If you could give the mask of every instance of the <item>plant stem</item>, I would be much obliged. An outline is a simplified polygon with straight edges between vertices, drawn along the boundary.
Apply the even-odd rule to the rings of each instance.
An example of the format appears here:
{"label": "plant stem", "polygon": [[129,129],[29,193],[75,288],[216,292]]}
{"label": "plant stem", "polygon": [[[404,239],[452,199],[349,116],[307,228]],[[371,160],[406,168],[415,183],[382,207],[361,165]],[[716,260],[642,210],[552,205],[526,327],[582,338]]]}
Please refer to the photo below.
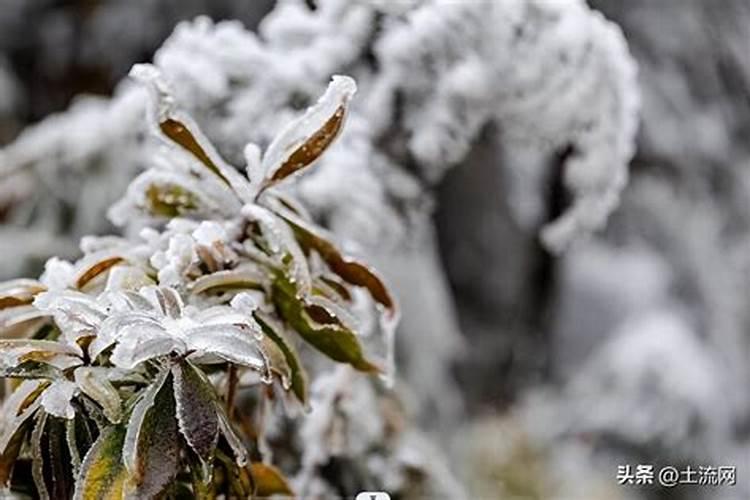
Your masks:
{"label": "plant stem", "polygon": [[230,420],[233,420],[234,402],[238,381],[237,370],[236,366],[230,362],[227,374],[228,378],[226,400],[226,406],[227,414]]}

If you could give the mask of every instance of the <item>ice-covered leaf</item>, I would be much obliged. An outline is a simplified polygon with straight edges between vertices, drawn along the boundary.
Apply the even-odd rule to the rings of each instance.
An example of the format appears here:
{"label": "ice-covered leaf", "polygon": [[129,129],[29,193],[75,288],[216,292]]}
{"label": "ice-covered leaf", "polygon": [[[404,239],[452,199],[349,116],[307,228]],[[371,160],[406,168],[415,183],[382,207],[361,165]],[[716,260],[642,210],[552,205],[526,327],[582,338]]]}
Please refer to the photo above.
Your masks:
{"label": "ice-covered leaf", "polygon": [[130,475],[126,488],[128,495],[137,498],[152,498],[162,491],[177,475],[179,455],[177,422],[175,416],[175,404],[171,378],[166,371],[147,389],[132,411],[123,445],[123,462]]}
{"label": "ice-covered leaf", "polygon": [[372,269],[366,265],[344,254],[340,250],[332,241],[333,237],[324,233],[324,231],[315,227],[288,211],[279,211],[279,215],[293,228],[296,238],[305,251],[315,250],[324,260],[332,272],[348,283],[366,288],[374,299],[386,309],[389,316],[394,317],[398,316],[397,304],[383,279]]}
{"label": "ice-covered leaf", "polygon": [[190,290],[194,294],[223,292],[229,290],[241,290],[248,289],[263,290],[263,286],[266,281],[265,276],[256,269],[246,266],[245,268],[221,271],[200,277],[192,283]]}
{"label": "ice-covered leaf", "polygon": [[179,428],[188,444],[204,462],[209,462],[213,455],[218,437],[218,419],[215,406],[215,394],[213,388],[205,377],[198,373],[198,369],[188,362],[173,365],[172,372],[174,383],[174,390]]}
{"label": "ice-covered leaf", "polygon": [[0,309],[0,337],[9,338],[28,338],[33,336],[34,331],[41,327],[51,319],[47,313],[38,309],[32,305],[23,305],[4,309]]}
{"label": "ice-covered leaf", "polygon": [[96,436],[95,428],[96,424],[83,412],[79,412],[74,419],[65,421],[66,428],[65,435],[68,448],[70,453],[73,475],[77,477],[80,472],[84,453],[88,451],[93,444]]}
{"label": "ice-covered leaf", "polygon": [[282,472],[272,465],[259,462],[253,462],[250,466],[252,477],[256,487],[256,495],[261,498],[268,497],[275,495],[294,496],[295,494],[289,484]]}
{"label": "ice-covered leaf", "polygon": [[71,419],[75,417],[75,409],[71,402],[78,391],[76,384],[65,379],[60,379],[53,382],[42,394],[40,398],[41,405],[48,414],[65,419]]}
{"label": "ice-covered leaf", "polygon": [[387,285],[377,272],[365,264],[342,253],[338,247],[333,243],[333,239],[320,229],[314,227],[309,223],[282,207],[275,205],[273,210],[286,221],[293,229],[296,237],[305,252],[316,251],[325,262],[329,269],[347,283],[366,288],[372,297],[381,307],[381,326],[386,346],[386,363],[384,375],[387,382],[392,383],[395,370],[395,331],[400,318],[400,314],[398,305]]}
{"label": "ice-covered leaf", "polygon": [[283,220],[267,208],[254,204],[246,204],[242,210],[242,214],[252,223],[258,224],[265,245],[272,258],[276,262],[276,266],[284,269],[297,286],[303,293],[307,293],[311,286],[311,278],[306,258],[292,231]]}
{"label": "ice-covered leaf", "polygon": [[132,369],[142,362],[161,356],[167,355],[173,352],[181,353],[185,353],[187,350],[186,344],[179,339],[159,331],[149,330],[140,331],[138,335],[134,334],[120,339],[111,354],[110,361],[116,366],[125,369]]}
{"label": "ice-covered leaf", "polygon": [[305,369],[298,355],[294,346],[283,332],[281,327],[273,324],[271,319],[259,312],[253,315],[261,327],[266,337],[276,344],[283,354],[285,359],[286,364],[290,372],[288,383],[285,383],[282,375],[282,385],[286,388],[287,384],[304,407],[308,402],[308,377]]}
{"label": "ice-covered leaf", "polygon": [[186,333],[190,349],[196,351],[189,359],[195,359],[207,354],[217,356],[227,361],[243,366],[263,371],[265,365],[262,355],[259,350],[258,344],[252,331],[244,325],[206,325],[191,329]]}
{"label": "ice-covered leaf", "polygon": [[113,206],[107,214],[116,225],[125,225],[135,217],[163,220],[178,217],[189,217],[193,218],[232,215],[240,209],[240,202],[224,191],[204,182],[186,173],[151,169],[140,174],[129,186],[124,197]]}
{"label": "ice-covered leaf", "polygon": [[141,290],[140,294],[149,300],[154,308],[158,310],[164,316],[169,318],[176,319],[181,317],[184,305],[181,297],[177,291],[172,288],[168,287],[149,286]]}
{"label": "ice-covered leaf", "polygon": [[105,416],[113,423],[119,423],[121,417],[122,411],[121,403],[119,394],[113,385],[107,378],[107,373],[110,369],[98,367],[79,367],[74,372],[74,378],[78,387],[84,394],[92,399],[102,407]]}
{"label": "ice-covered leaf", "polygon": [[113,268],[109,273],[105,289],[107,292],[124,291],[133,291],[145,286],[153,285],[154,281],[142,268],[128,265],[121,265]]}
{"label": "ice-covered leaf", "polygon": [[27,380],[23,380],[10,395],[6,396],[0,408],[0,451],[2,450],[9,437],[15,430],[19,423],[18,418],[22,415],[37,402],[40,394],[49,385],[49,381]]}
{"label": "ice-covered leaf", "polygon": [[166,142],[183,150],[204,166],[206,170],[228,185],[242,198],[249,202],[249,185],[246,179],[240,175],[238,171],[224,161],[210,142],[201,131],[193,119],[185,112],[177,108],[168,85],[156,67],[146,64],[137,64],[131,69],[130,76],[145,85],[150,92],[151,119],[155,122],[159,132]]}
{"label": "ice-covered leaf", "polygon": [[62,371],[48,364],[32,361],[26,361],[13,367],[0,370],[0,377],[19,379],[55,379],[63,376]]}
{"label": "ice-covered leaf", "polygon": [[55,321],[67,340],[72,343],[77,342],[83,338],[96,336],[98,327],[107,316],[105,306],[94,297],[75,291],[67,290],[62,292],[54,291],[39,294],[34,301],[34,305],[37,309],[53,316]]}
{"label": "ice-covered leaf", "polygon": [[9,481],[22,446],[30,425],[29,421],[26,420],[12,432],[4,445],[0,451],[0,488],[6,487]]}
{"label": "ice-covered leaf", "polygon": [[79,357],[80,351],[70,345],[55,341],[18,339],[0,339],[0,372],[14,369],[19,365],[28,362],[35,362],[47,364],[57,369],[64,370],[81,364],[82,362]]}
{"label": "ice-covered leaf", "polygon": [[153,183],[147,187],[145,194],[147,203],[146,207],[153,215],[170,218],[188,214],[198,209],[200,201],[199,196],[193,193],[184,187],[174,183],[165,183],[161,184]]}
{"label": "ice-covered leaf", "polygon": [[266,371],[263,375],[263,381],[270,384],[273,380],[274,375],[278,376],[285,390],[291,387],[292,372],[286,360],[285,354],[278,344],[267,335],[263,335],[259,342],[259,349],[264,359],[266,367]]}
{"label": "ice-covered leaf", "polygon": [[79,289],[83,289],[90,282],[109,270],[114,266],[121,263],[125,260],[122,256],[112,254],[108,251],[91,255],[84,258],[77,266],[77,270],[75,280],[75,286]]}
{"label": "ice-covered leaf", "polygon": [[368,372],[380,372],[380,368],[365,358],[361,345],[356,335],[336,321],[322,323],[312,318],[306,306],[298,295],[294,285],[283,274],[279,273],[274,280],[272,291],[273,300],[280,314],[307,342],[332,359],[339,362],[348,363],[358,370]]}
{"label": "ice-covered leaf", "polygon": [[157,394],[162,390],[169,376],[169,372],[164,371],[147,388],[142,391],[137,402],[131,412],[123,445],[123,461],[127,469],[134,475],[137,473],[138,463],[137,459],[138,451],[138,444],[143,423],[150,409],[154,406]]}
{"label": "ice-covered leaf", "polygon": [[196,139],[194,134],[189,130],[187,125],[173,118],[166,118],[158,124],[162,133],[173,142],[179,145],[186,150],[202,163],[209,170],[223,181],[229,184],[229,180],[227,179],[201,146]]}
{"label": "ice-covered leaf", "polygon": [[[115,342],[122,337],[135,339],[143,337],[149,337],[158,338],[164,335],[164,329],[153,313],[137,311],[124,311],[126,312],[112,314],[103,321],[96,336],[89,345],[88,350],[90,358],[94,359]],[[113,302],[118,303],[122,299],[122,308],[132,306],[135,302],[129,299],[138,298],[136,302],[146,309],[151,310],[153,306],[144,297],[138,294],[128,294],[120,293],[111,295]]]}
{"label": "ice-covered leaf", "polygon": [[356,90],[356,83],[350,77],[335,75],[324,94],[315,105],[307,110],[301,117],[287,125],[272,141],[265,153],[262,162],[262,168],[265,173],[264,189],[313,164],[333,142],[341,130],[344,122],[348,103]]}
{"label": "ice-covered leaf", "polygon": [[16,279],[0,283],[0,310],[7,308],[30,304],[33,302],[35,296],[40,293],[46,291],[46,286],[36,280],[24,279]]}
{"label": "ice-covered leaf", "polygon": [[235,458],[235,462],[238,466],[243,467],[249,462],[249,454],[240,436],[235,431],[232,424],[227,415],[223,407],[217,401],[216,406],[218,419],[219,429],[221,433],[232,450]]}
{"label": "ice-covered leaf", "polygon": [[74,500],[122,500],[124,494],[128,473],[122,461],[123,444],[126,432],[124,426],[116,425],[105,429],[86,455],[81,466],[81,471],[76,483],[74,496]]}
{"label": "ice-covered leaf", "polygon": [[31,427],[31,421],[40,406],[38,396],[48,384],[35,381],[24,381],[3,403],[0,413],[0,487],[6,484],[10,478],[14,464],[26,436]]}

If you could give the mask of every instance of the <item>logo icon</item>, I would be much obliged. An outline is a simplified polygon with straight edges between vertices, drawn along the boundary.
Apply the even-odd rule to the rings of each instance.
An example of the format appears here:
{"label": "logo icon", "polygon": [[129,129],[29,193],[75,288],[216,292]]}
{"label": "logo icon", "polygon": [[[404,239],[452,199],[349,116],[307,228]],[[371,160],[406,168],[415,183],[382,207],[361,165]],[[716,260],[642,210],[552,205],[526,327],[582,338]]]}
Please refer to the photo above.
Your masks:
{"label": "logo icon", "polygon": [[390,495],[385,492],[361,492],[356,496],[355,500],[390,500]]}

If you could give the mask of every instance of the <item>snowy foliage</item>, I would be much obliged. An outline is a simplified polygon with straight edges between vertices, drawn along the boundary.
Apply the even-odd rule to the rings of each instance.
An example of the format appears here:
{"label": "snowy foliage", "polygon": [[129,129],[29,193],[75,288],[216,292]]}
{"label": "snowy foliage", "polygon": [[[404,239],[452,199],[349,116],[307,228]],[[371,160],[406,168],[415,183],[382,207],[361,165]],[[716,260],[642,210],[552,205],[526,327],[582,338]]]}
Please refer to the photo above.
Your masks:
{"label": "snowy foliage", "polygon": [[[282,190],[292,193],[349,248],[366,254],[408,298],[404,304],[404,369],[416,397],[443,413],[455,413],[460,405],[444,367],[463,351],[455,309],[440,261],[432,225],[433,190],[452,167],[467,162],[471,151],[490,132],[502,146],[502,157],[488,159],[513,182],[494,195],[510,204],[519,224],[530,234],[541,233],[549,247],[558,251],[601,225],[616,205],[632,150],[637,98],[633,64],[618,29],[580,1],[404,2],[321,0],[313,10],[302,0],[280,1],[253,33],[237,22],[213,22],[206,18],[179,24],[154,56],[154,64],[172,82],[174,94],[229,164],[244,165],[256,152],[244,150],[249,141],[263,148],[323,90],[331,75],[340,72],[357,77],[359,96],[352,105],[347,128],[316,169]],[[66,199],[85,199],[86,211],[76,211],[71,230],[76,237],[98,231],[87,223],[103,212],[135,171],[164,163],[158,145],[143,139],[140,88],[122,83],[111,102],[86,118],[101,142],[96,148],[81,150],[65,132],[67,119],[75,125],[79,103],[53,123],[42,122],[6,148],[9,166],[26,174],[32,187],[37,176],[50,178],[50,191],[37,199],[23,196],[12,204],[13,237],[3,238],[13,255],[25,255],[28,247],[53,248],[49,245],[14,245],[21,224],[39,228],[22,231],[43,237],[63,229],[49,217],[22,219],[22,214],[59,212],[58,193],[64,192]],[[573,203],[553,222],[545,209],[548,178],[557,175],[554,161],[559,151],[569,149],[563,175]],[[218,195],[224,187],[217,183],[202,207],[210,211],[228,209],[232,199]],[[58,163],[57,149],[74,156],[83,182],[65,182],[61,179],[78,179],[67,163]],[[135,234],[143,220],[132,220],[127,231]],[[137,188],[125,203],[133,203],[144,192]],[[165,170],[158,167],[151,174],[164,181]],[[52,252],[72,256],[71,245]],[[117,206],[110,214],[122,223]],[[424,310],[432,311],[428,321],[422,321]],[[36,147],[38,141],[56,149]],[[416,355],[429,348],[430,356]],[[26,168],[14,158],[25,158]],[[93,186],[82,193],[78,186]]]}
{"label": "snowy foliage", "polygon": [[[354,2],[325,0],[313,12],[301,1],[282,2],[264,19],[256,36],[234,21],[214,25],[207,18],[180,25],[155,56],[155,63],[175,84],[175,92],[229,159],[239,163],[246,142],[268,144],[273,134],[319,92],[331,74],[345,70],[357,76],[362,91],[346,136],[318,170],[300,185],[302,197],[318,211],[325,211],[346,232],[362,232],[361,225],[340,215],[340,210],[370,212],[377,206],[382,213],[368,236],[373,242],[383,235],[397,238],[401,220],[390,200],[403,198],[408,207],[421,192],[401,169],[410,170],[429,185],[438,181],[446,169],[462,161],[487,124],[498,124],[503,142],[523,160],[523,151],[541,152],[548,158],[561,148],[573,148],[565,166],[565,181],[574,198],[571,208],[544,230],[544,239],[552,248],[564,248],[577,236],[598,228],[615,205],[626,178],[626,165],[632,153],[637,97],[634,90],[634,67],[619,31],[579,1],[422,2],[400,3],[397,10],[385,2]],[[62,169],[94,182],[85,166],[92,162],[104,166],[104,176],[126,176],[144,165],[132,144],[141,129],[135,88],[122,87],[107,111],[102,103],[83,101],[67,113],[29,131],[5,151],[5,166],[14,171],[33,167],[45,180]],[[329,195],[325,187],[340,182],[354,183],[357,204]],[[535,167],[516,162],[512,157],[503,165],[521,176],[535,176]],[[78,123],[89,125],[80,144],[67,132]],[[71,190],[69,196],[106,196],[106,192]],[[91,225],[73,224],[79,236],[90,231]],[[517,197],[540,200],[541,192],[528,192]],[[352,160],[362,165],[354,174],[348,166]],[[91,206],[104,208],[105,203],[91,200]],[[96,185],[118,185],[99,181]]]}
{"label": "snowy foliage", "polygon": [[[19,460],[31,459],[36,494],[41,497],[153,498],[168,489],[171,495],[188,492],[200,497],[289,494],[292,486],[259,450],[264,438],[259,421],[238,419],[237,398],[250,393],[263,405],[324,412],[332,408],[328,395],[310,395],[310,379],[327,389],[324,365],[304,362],[313,352],[301,350],[298,339],[345,367],[336,373],[380,373],[388,383],[393,379],[393,334],[399,315],[395,300],[377,274],[361,262],[342,253],[294,201],[275,188],[315,162],[340,133],[355,86],[353,79],[336,75],[319,102],[285,128],[260,156],[258,146],[248,145],[246,176],[226,163],[175,100],[156,67],[136,66],[131,73],[149,87],[152,130],[164,143],[159,162],[136,178],[112,213],[116,222],[142,220],[141,234],[131,237],[86,237],[80,245],[85,255],[73,264],[53,257],[40,280],[11,280],[0,287],[4,339],[0,340],[0,374],[7,379],[21,379],[2,407],[0,479],[5,486],[27,492],[32,486],[13,471]],[[300,490],[304,495],[321,464],[307,457],[328,449],[327,435],[307,438],[301,451]],[[325,425],[329,417],[313,415],[307,420]]]}

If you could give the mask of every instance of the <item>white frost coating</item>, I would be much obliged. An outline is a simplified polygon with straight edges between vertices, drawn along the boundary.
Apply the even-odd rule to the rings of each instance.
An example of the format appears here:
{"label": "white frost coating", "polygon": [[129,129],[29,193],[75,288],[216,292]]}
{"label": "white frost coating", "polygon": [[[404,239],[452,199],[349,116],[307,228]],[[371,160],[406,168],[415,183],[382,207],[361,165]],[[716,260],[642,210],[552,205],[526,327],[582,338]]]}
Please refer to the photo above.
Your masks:
{"label": "white frost coating", "polygon": [[257,222],[261,226],[264,238],[275,253],[283,257],[287,254],[292,255],[291,274],[300,293],[305,294],[310,290],[311,284],[310,271],[303,253],[289,226],[282,221],[279,217],[266,208],[253,204],[243,206],[242,214],[249,221]]}
{"label": "white frost coating", "polygon": [[27,356],[33,358],[37,353],[43,356],[44,363],[62,370],[81,364],[81,360],[77,357],[82,353],[76,345],[70,346],[58,342],[43,340],[11,339],[0,339],[0,370],[4,370],[11,369],[24,361]]}
{"label": "white frost coating", "polygon": [[[252,334],[260,329],[250,315],[239,313],[231,307],[219,306],[203,310],[183,306],[181,297],[175,290],[164,287],[147,286],[138,294],[147,300],[134,310],[112,311],[99,329],[97,338],[89,345],[89,354],[93,359],[112,344],[116,344],[110,359],[119,368],[130,369],[147,360],[173,353],[180,355],[191,353],[190,359],[203,360],[222,359],[255,369],[262,369],[264,364],[257,345],[257,338]],[[130,304],[137,304],[130,298]]]}
{"label": "white frost coating", "polygon": [[290,123],[278,133],[263,155],[262,166],[264,176],[271,177],[288,158],[291,154],[340,110],[344,112],[349,101],[356,91],[357,87],[353,79],[346,76],[334,75],[326,91],[314,106],[310,108],[298,119]]}
{"label": "white frost coating", "polygon": [[51,290],[62,290],[70,287],[74,281],[75,275],[75,267],[69,262],[55,257],[53,257],[46,262],[44,271],[40,277],[40,281]]}
{"label": "white frost coating", "polygon": [[[246,201],[251,201],[254,195],[244,177],[234,168],[226,163],[192,118],[184,111],[176,107],[174,98],[169,84],[158,68],[149,64],[136,64],[131,70],[129,76],[146,86],[151,96],[149,112],[154,130],[158,130],[161,123],[168,119],[176,120],[186,128],[223,178],[228,181],[230,186],[240,198]],[[167,140],[169,145],[175,147],[171,140]]]}
{"label": "white frost coating", "polygon": [[[498,123],[502,142],[516,150],[541,149],[551,156],[556,149],[570,146],[573,152],[563,164],[565,185],[573,193],[573,205],[541,232],[545,245],[554,250],[562,250],[576,238],[600,227],[617,204],[627,177],[627,165],[633,153],[638,101],[635,66],[619,29],[577,0],[553,2],[507,0],[495,3],[438,1],[427,3],[412,12],[376,44],[377,53],[384,62],[383,78],[377,83],[371,113],[391,104],[395,90],[406,93],[403,127],[410,133],[409,148],[426,169],[425,177],[437,180],[446,167],[463,160],[484,124]],[[524,166],[510,159],[508,168],[522,170]],[[453,42],[449,49],[444,44],[446,39]]]}
{"label": "white frost coating", "polygon": [[[463,161],[487,125],[499,125],[501,141],[518,151],[542,149],[548,155],[570,143],[574,152],[564,166],[564,182],[575,194],[572,207],[543,232],[546,243],[558,249],[602,223],[614,205],[623,183],[635,121],[632,65],[618,31],[578,1],[500,0],[494,3],[421,1],[399,3],[320,0],[316,11],[307,10],[303,2],[281,2],[260,27],[260,37],[243,29],[239,23],[213,23],[207,19],[181,24],[155,57],[156,64],[173,85],[178,101],[185,104],[226,156],[241,165],[243,149],[247,166],[261,166],[259,147],[244,148],[248,142],[264,145],[322,89],[332,74],[344,71],[357,76],[361,92],[349,119],[351,125],[316,171],[302,180],[298,190],[317,215],[325,214],[333,230],[351,240],[358,240],[375,248],[405,242],[429,225],[429,218],[418,217],[430,208],[422,198],[424,185],[439,181],[446,169]],[[105,165],[104,171],[129,178],[142,161],[136,138],[142,130],[143,93],[135,87],[123,88],[111,102],[97,101],[85,114],[80,106],[35,128],[3,151],[15,169],[43,172],[43,182],[58,185],[71,170],[58,168],[63,163]],[[161,235],[152,230],[133,253],[147,262],[152,257],[160,279],[179,290],[196,266],[194,233],[172,227]],[[90,218],[100,213],[94,202],[103,184],[119,193],[119,185],[101,180],[83,195]],[[414,342],[426,349],[453,344],[431,332]],[[511,156],[498,167],[525,176],[524,163]],[[218,206],[229,199],[218,187],[209,198]],[[525,198],[544,196],[536,182],[530,182]],[[426,306],[419,304],[407,313],[415,324]],[[187,175],[186,162],[169,157],[178,172]],[[122,211],[120,222],[131,222],[133,212]],[[66,190],[66,197],[78,200],[81,191]],[[451,323],[436,313],[431,324]],[[78,231],[90,221],[79,214]],[[447,295],[435,300],[450,309]],[[258,177],[249,167],[250,181]],[[211,217],[231,211],[217,210]]]}
{"label": "white frost coating", "polygon": [[40,397],[41,404],[46,412],[55,416],[66,419],[73,419],[75,416],[75,410],[71,403],[72,398],[78,393],[78,388],[75,383],[67,380],[56,380],[45,390]]}
{"label": "white frost coating", "polygon": [[34,301],[34,305],[37,309],[54,317],[65,338],[74,345],[76,341],[82,337],[95,335],[100,324],[106,317],[106,304],[104,300],[100,300],[89,295],[70,290],[48,291],[37,295]]}

